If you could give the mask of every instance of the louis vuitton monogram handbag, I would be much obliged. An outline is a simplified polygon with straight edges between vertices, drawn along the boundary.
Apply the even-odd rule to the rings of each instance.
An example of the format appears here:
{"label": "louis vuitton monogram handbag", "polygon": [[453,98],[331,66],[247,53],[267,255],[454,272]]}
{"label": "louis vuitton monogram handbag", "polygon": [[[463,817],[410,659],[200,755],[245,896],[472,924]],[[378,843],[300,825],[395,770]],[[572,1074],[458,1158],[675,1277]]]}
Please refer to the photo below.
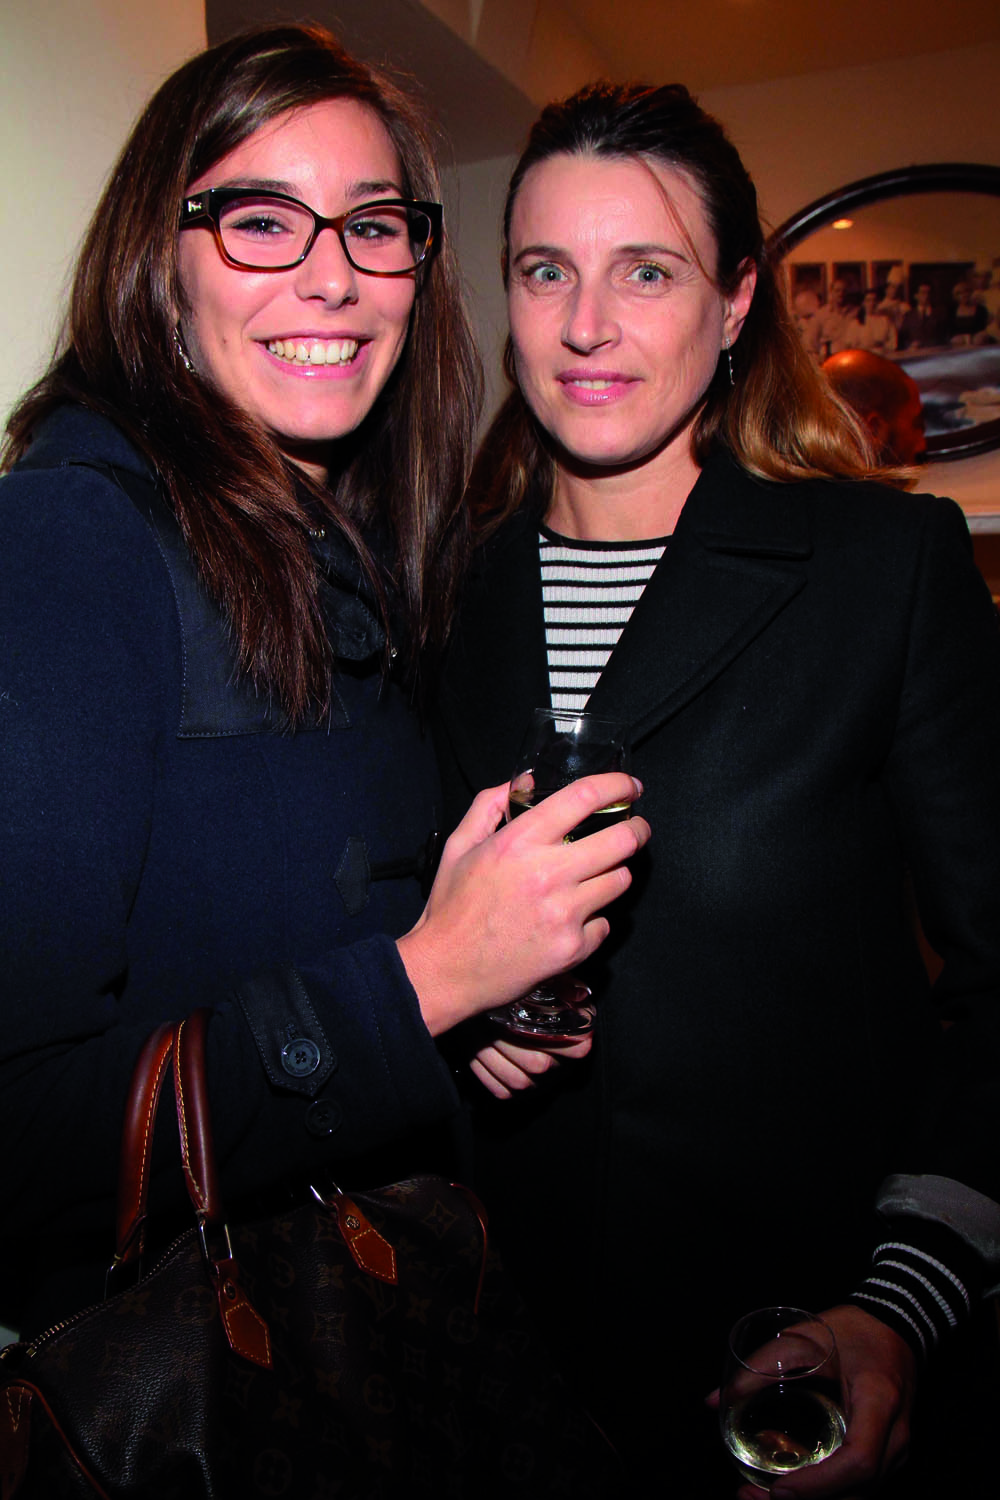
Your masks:
{"label": "louis vuitton monogram handbag", "polygon": [[485,1216],[471,1193],[438,1177],[421,1177],[350,1197],[335,1188],[304,1194],[285,1210],[249,1223],[227,1222],[219,1193],[205,1081],[204,1011],[174,1026],[163,1026],[149,1039],[135,1070],[123,1140],[115,1276],[135,1276],[145,1235],[150,1144],[164,1080],[172,1065],[182,1163],[196,1223],[139,1280],[28,1344],[12,1344],[0,1353],[0,1496],[20,1500],[250,1500],[265,1496],[297,1500],[500,1497],[609,1496],[618,1493],[618,1463],[542,1350],[486,1238]]}

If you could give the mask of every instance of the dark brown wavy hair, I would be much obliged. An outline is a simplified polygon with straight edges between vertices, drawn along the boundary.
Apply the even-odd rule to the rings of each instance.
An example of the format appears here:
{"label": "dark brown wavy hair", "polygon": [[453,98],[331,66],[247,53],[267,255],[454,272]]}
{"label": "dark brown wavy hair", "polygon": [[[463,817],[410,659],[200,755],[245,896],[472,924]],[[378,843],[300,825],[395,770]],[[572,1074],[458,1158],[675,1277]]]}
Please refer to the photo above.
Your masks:
{"label": "dark brown wavy hair", "polygon": [[[763,478],[787,481],[807,477],[870,477],[873,457],[867,435],[854,415],[834,396],[803,347],[789,315],[761,224],[754,184],[720,123],[704,111],[684,86],[597,83],[545,108],[534,126],[509,184],[503,223],[502,272],[507,283],[512,213],[523,179],[533,167],[557,154],[590,155],[603,159],[637,157],[684,172],[702,201],[718,254],[713,281],[723,296],[736,290],[749,263],[758,275],[752,303],[732,352],[735,384],[730,383],[727,359],[721,359],[694,427],[694,459],[702,465],[714,442],[723,442],[746,469]],[[528,499],[544,508],[551,496],[556,458],[517,387],[512,344],[508,337],[504,357],[505,373],[514,387],[485,436],[469,489],[478,523],[489,530]]]}
{"label": "dark brown wavy hair", "polygon": [[[377,114],[400,156],[403,195],[434,201],[441,197],[431,130],[421,106],[387,75],[352,58],[327,31],[313,26],[276,25],[245,33],[198,54],[164,82],[139,119],[110,177],[79,256],[67,323],[52,367],[12,413],[2,466],[22,456],[40,419],[62,402],[73,401],[111,418],[149,461],[169,498],[201,575],[230,620],[244,672],[283,706],[291,723],[328,708],[334,664],[319,608],[317,571],[309,546],[306,507],[315,507],[347,536],[384,607],[388,591],[397,595],[400,630],[393,640],[413,678],[419,654],[442,643],[446,633],[467,547],[467,523],[460,503],[480,400],[480,370],[447,240],[420,268],[406,347],[386,389],[358,430],[336,444],[327,488],[302,501],[302,480],[261,427],[181,361],[175,341],[176,311],[185,305],[178,273],[178,218],[182,196],[191,183],[260,128],[287,111],[334,99],[354,99]],[[380,532],[391,560],[383,577],[364,537]]]}

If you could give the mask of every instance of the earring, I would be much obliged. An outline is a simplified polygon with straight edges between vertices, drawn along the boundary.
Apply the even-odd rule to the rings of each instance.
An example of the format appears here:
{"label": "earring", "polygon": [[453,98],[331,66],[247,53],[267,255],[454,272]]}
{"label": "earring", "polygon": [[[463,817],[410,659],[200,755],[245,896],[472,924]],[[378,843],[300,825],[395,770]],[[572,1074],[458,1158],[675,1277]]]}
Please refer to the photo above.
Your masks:
{"label": "earring", "polygon": [[733,361],[731,349],[731,340],[727,334],[724,345],[728,363],[728,369],[730,386],[735,388],[735,383]]}
{"label": "earring", "polygon": [[174,331],[174,342],[176,352],[187,371],[194,372],[194,367],[184,346],[178,324]]}

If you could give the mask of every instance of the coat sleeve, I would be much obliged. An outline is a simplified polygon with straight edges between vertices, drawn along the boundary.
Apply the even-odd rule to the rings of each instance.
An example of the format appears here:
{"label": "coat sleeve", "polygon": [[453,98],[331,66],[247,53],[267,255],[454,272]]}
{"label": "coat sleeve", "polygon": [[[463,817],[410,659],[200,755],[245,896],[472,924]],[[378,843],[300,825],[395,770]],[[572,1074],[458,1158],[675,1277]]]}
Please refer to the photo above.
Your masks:
{"label": "coat sleeve", "polygon": [[[171,722],[180,672],[176,613],[165,568],[148,527],[109,480],[80,468],[9,475],[0,485],[0,878],[3,893],[0,1055],[0,1126],[5,1144],[0,1175],[0,1200],[18,1209],[6,1222],[31,1230],[58,1214],[71,1223],[105,1212],[115,1181],[123,1102],[133,1062],[149,1029],[186,1009],[172,983],[165,953],[161,1008],[156,1015],[128,1003],[130,913],[140,888],[157,799],[158,747]],[[217,1144],[227,1192],[241,1193],[329,1161],[380,1148],[457,1107],[451,1074],[427,1032],[392,939],[374,936],[340,949],[332,926],[330,953],[312,958],[292,984],[287,968],[211,994],[210,1073]],[[281,1048],[304,1039],[319,1049],[319,1063],[304,1077],[280,1068]],[[270,997],[269,1037],[260,1037],[261,985]]]}
{"label": "coat sleeve", "polygon": [[987,590],[975,567],[965,519],[951,502],[941,502],[932,510],[921,553],[895,737],[885,774],[927,939],[943,963],[934,994],[946,1031],[947,1068],[932,1102],[925,1144],[927,1171],[954,1178],[1000,1202],[1000,862],[1000,626]]}
{"label": "coat sleeve", "polygon": [[[912,615],[894,739],[884,775],[914,886],[922,927],[942,966],[933,993],[945,1031],[940,1072],[926,1083],[925,1127],[909,1161],[883,1184],[879,1206],[890,1225],[861,1302],[920,1347],[949,1301],[940,1291],[934,1308],[920,1290],[906,1257],[919,1267],[919,1282],[939,1275],[960,1316],[973,1293],[1000,1280],[1000,922],[1000,627],[995,609],[974,563],[965,517],[948,501],[930,507],[914,583]],[[914,1300],[925,1303],[930,1312],[916,1312]]]}

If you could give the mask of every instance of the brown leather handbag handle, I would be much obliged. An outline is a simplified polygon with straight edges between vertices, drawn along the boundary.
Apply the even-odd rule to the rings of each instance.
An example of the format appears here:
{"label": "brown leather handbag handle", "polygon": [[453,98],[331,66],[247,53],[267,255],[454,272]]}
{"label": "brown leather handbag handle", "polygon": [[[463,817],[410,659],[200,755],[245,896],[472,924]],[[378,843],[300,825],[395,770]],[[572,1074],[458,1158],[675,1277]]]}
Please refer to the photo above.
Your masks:
{"label": "brown leather handbag handle", "polygon": [[116,1248],[112,1269],[139,1261],[143,1248],[153,1132],[162,1086],[173,1052],[173,1027],[164,1023],[146,1041],[134,1068],[127,1104],[121,1145],[116,1230]]}
{"label": "brown leather handbag handle", "polygon": [[211,1126],[206,1074],[207,1011],[199,1009],[174,1027],[174,1083],[182,1162],[189,1196],[199,1222],[214,1229],[223,1227],[224,1221]]}
{"label": "brown leather handbag handle", "polygon": [[177,1025],[163,1024],[148,1038],[134,1068],[126,1109],[120,1161],[115,1268],[136,1262],[142,1254],[147,1208],[153,1134],[165,1076],[172,1059],[174,1063],[174,1091],[180,1135],[182,1161],[189,1196],[199,1221],[217,1229],[224,1223],[212,1137],[205,1070],[206,1012],[200,1009]]}
{"label": "brown leather handbag handle", "polygon": [[166,1070],[173,1059],[175,1099],[185,1180],[196,1218],[206,1270],[215,1291],[220,1317],[231,1348],[250,1362],[270,1369],[272,1362],[269,1330],[243,1291],[222,1208],[212,1136],[205,1066],[207,1012],[199,1009],[181,1022],[159,1026],[145,1044],[133,1072],[123,1130],[119,1187],[116,1252],[111,1271],[140,1259],[146,1222],[152,1138]]}

